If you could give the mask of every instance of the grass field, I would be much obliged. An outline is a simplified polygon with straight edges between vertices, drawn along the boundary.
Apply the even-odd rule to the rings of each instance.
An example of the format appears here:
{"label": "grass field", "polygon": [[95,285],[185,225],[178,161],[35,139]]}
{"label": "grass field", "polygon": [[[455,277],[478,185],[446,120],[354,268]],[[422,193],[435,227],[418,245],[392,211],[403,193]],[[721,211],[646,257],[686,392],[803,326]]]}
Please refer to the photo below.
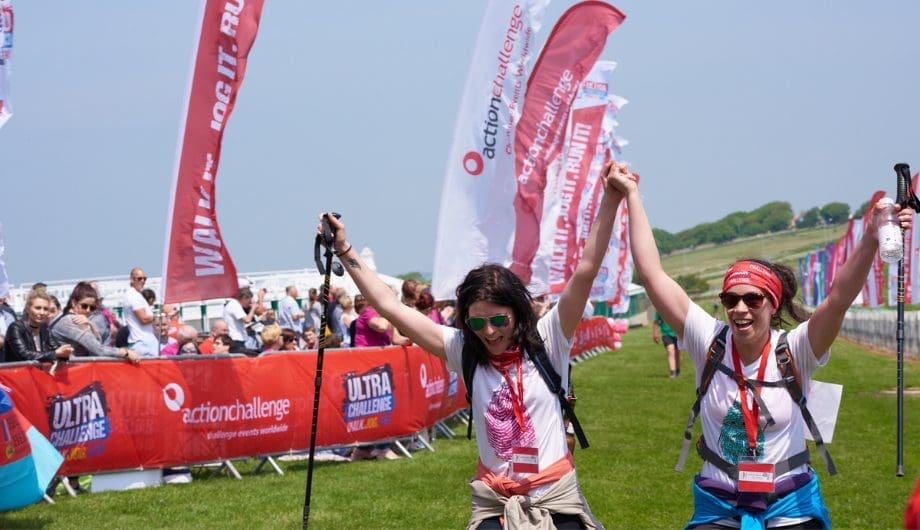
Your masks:
{"label": "grass field", "polygon": [[[633,329],[625,336],[622,350],[604,353],[575,366],[573,377],[579,399],[578,412],[593,447],[575,452],[582,487],[595,514],[611,529],[681,528],[692,512],[691,479],[701,462],[691,455],[686,473],[675,473],[673,469],[693,392],[693,368],[685,365],[682,378],[669,380],[663,348],[652,342],[649,329]],[[814,457],[835,528],[901,528],[905,502],[920,470],[920,423],[915,416],[920,397],[906,397],[905,477],[895,477],[895,396],[885,392],[895,388],[895,363],[893,359],[838,340],[829,365],[818,372],[818,380],[844,384],[841,412],[831,450],[840,474],[829,478],[819,458]],[[196,471],[193,484],[57,498],[56,505],[40,504],[0,515],[0,528],[300,528],[306,469],[305,462],[281,463],[285,476],[266,473],[250,475],[254,462],[241,463],[244,481],[221,476],[209,479],[209,471]],[[464,528],[469,515],[468,481],[474,472],[476,456],[474,443],[465,439],[465,427],[458,426],[455,440],[437,439],[434,453],[419,451],[413,459],[316,464],[309,526],[317,528]],[[920,387],[920,365],[908,363],[905,378],[908,387]]]}

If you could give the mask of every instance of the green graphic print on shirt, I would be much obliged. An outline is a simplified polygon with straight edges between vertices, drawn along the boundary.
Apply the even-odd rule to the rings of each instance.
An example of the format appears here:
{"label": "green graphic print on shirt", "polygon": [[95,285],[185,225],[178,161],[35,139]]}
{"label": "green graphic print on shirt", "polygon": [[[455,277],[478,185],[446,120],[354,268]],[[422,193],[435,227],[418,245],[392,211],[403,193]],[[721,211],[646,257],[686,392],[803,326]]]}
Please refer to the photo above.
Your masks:
{"label": "green graphic print on shirt", "polygon": [[[740,407],[740,402],[736,400],[728,410],[724,418],[719,439],[719,445],[723,458],[731,464],[737,465],[743,456],[748,456],[748,439],[744,424],[743,414]],[[764,432],[762,428],[758,423],[758,429],[756,455],[759,460],[763,455]]]}

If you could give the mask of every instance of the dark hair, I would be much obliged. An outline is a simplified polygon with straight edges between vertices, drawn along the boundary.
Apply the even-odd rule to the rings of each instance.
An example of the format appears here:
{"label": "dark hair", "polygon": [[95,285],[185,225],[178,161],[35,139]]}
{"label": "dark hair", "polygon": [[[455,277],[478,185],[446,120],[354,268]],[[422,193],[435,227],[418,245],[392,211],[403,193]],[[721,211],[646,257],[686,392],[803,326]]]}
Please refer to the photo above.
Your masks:
{"label": "dark hair", "polygon": [[429,312],[434,306],[434,298],[429,292],[425,291],[418,296],[418,298],[415,303],[415,308],[420,311],[425,313]]}
{"label": "dark hair", "polygon": [[244,298],[252,298],[253,296],[252,290],[248,287],[240,287],[235,298],[238,300],[242,300]]}
{"label": "dark hair", "polygon": [[401,293],[403,298],[415,301],[416,297],[417,297],[416,292],[418,285],[418,281],[410,278],[404,281],[401,287]]}
{"label": "dark hair", "polygon": [[464,349],[469,353],[473,354],[478,363],[488,362],[489,355],[484,345],[477,335],[466,324],[470,305],[480,300],[511,308],[515,323],[511,339],[513,344],[517,344],[527,351],[532,352],[543,343],[536,330],[537,319],[531,305],[531,295],[519,278],[507,268],[496,264],[486,264],[470,271],[456,290],[456,298],[457,316],[455,322],[461,329],[464,340]]}
{"label": "dark hair", "polygon": [[287,328],[282,328],[281,334],[283,341],[297,340],[297,333],[293,329]]}
{"label": "dark hair", "polygon": [[810,315],[803,307],[794,300],[798,290],[798,285],[794,271],[787,266],[777,263],[773,263],[762,259],[754,258],[747,258],[738,261],[748,261],[755,262],[769,268],[779,279],[782,285],[782,291],[778,307],[776,312],[771,319],[771,327],[778,328],[790,324],[783,316],[784,311],[795,323],[800,323],[806,321]]}
{"label": "dark hair", "polygon": [[143,298],[147,301],[150,306],[154,305],[156,298],[156,293],[152,289],[146,288],[140,291]]}
{"label": "dark hair", "polygon": [[68,313],[79,300],[86,298],[92,298],[98,302],[98,293],[88,282],[82,281],[77,283],[72,291],[67,303],[63,310],[63,313]]}

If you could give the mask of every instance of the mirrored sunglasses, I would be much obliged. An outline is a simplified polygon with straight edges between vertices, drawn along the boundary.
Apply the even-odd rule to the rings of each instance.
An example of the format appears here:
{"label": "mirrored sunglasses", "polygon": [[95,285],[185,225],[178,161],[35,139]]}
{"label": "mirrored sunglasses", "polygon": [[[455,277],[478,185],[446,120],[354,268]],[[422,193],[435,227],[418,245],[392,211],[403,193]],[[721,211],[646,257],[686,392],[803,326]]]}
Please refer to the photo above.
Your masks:
{"label": "mirrored sunglasses", "polygon": [[474,331],[479,331],[485,328],[487,322],[496,328],[504,328],[509,323],[509,315],[505,314],[497,314],[487,317],[468,317],[466,321],[467,325]]}

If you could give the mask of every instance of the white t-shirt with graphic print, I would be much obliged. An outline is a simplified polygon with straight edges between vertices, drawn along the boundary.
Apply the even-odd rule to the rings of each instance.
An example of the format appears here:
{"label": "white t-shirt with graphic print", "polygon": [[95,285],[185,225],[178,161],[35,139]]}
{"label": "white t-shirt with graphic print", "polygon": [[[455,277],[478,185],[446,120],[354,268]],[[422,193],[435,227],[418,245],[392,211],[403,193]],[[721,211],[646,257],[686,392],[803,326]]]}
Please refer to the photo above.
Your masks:
{"label": "white t-shirt with graphic print", "polygon": [[[748,440],[740,407],[738,383],[725,374],[717,370],[701,403],[700,419],[706,443],[709,448],[730,463],[737,463],[740,457],[747,454]],[[785,387],[762,387],[761,396],[776,424],[765,429],[766,422],[763,410],[759,411],[758,450],[763,452],[759,462],[776,463],[791,457],[805,450],[805,425],[799,407],[794,403]],[[690,303],[680,347],[688,352],[696,367],[696,382],[698,387],[710,344],[725,324],[714,318],[696,304]],[[808,321],[800,324],[787,334],[787,339],[803,391],[807,395],[813,373],[829,359],[829,351],[822,353],[820,362],[815,358],[808,337]],[[776,363],[775,351],[781,332],[772,329],[770,351],[763,381],[776,381],[782,378]],[[700,475],[737,487],[735,481],[709,462],[704,462]],[[732,332],[730,328],[726,337],[726,347],[722,363],[733,370],[731,347]],[[751,364],[742,366],[743,375],[749,379],[758,379],[759,358]],[[775,478],[806,472],[807,467],[803,465]],[[749,408],[753,399],[748,390],[747,395]]]}
{"label": "white t-shirt with graphic print", "polygon": [[[511,471],[512,450],[516,447],[535,447],[538,451],[538,464],[540,473],[568,453],[559,399],[549,389],[526,354],[523,363],[524,416],[525,430],[520,430],[514,415],[508,385],[501,373],[489,364],[478,364],[473,379],[472,405],[477,444],[480,461],[493,473],[518,481],[529,476]],[[537,322],[538,334],[543,338],[548,358],[556,371],[561,377],[563,387],[567,387],[571,341],[563,336],[558,311],[555,306]],[[452,370],[462,375],[462,359],[463,337],[459,329],[443,326],[443,335],[448,366]],[[508,371],[517,393],[517,370],[513,369]],[[537,496],[547,489],[549,485],[531,490],[529,496]]]}

